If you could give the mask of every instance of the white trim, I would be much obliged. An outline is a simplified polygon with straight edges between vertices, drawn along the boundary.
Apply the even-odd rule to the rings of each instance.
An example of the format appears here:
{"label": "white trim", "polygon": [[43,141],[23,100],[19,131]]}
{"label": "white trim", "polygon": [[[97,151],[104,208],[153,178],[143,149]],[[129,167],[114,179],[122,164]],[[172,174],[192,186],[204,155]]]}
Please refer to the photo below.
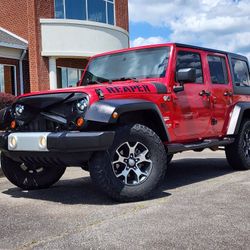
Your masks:
{"label": "white trim", "polygon": [[5,32],[10,35],[25,43],[28,45],[28,41],[21,37],[5,29],[1,27],[0,26],[0,31],[1,29],[4,33]]}
{"label": "white trim", "polygon": [[64,20],[66,17],[66,4],[65,0],[63,0],[63,11],[64,11],[63,16]]}
{"label": "white trim", "polygon": [[24,50],[20,58],[19,63],[19,71],[20,87],[20,93],[23,94],[24,92],[24,88],[23,73],[23,60],[26,55],[27,51],[25,50]]}
{"label": "white trim", "polygon": [[17,73],[16,66],[12,66],[14,67],[14,81],[15,91],[14,89],[15,93],[15,96],[17,96]]}
{"label": "white trim", "polygon": [[116,0],[113,0],[114,4],[114,23],[115,27],[117,22],[116,21]]}
{"label": "white trim", "polygon": [[90,19],[89,18],[88,9],[88,0],[85,0],[86,6],[86,14],[85,12],[86,16],[86,20]]}
{"label": "white trim", "polygon": [[57,74],[56,59],[55,57],[50,57],[49,60],[49,74],[50,86],[50,90],[58,89],[57,88]]}
{"label": "white trim", "polygon": [[231,113],[230,118],[229,127],[228,125],[227,135],[231,135],[235,134],[235,131],[239,117],[241,111],[241,107],[237,105],[236,105]]}
{"label": "white trim", "polygon": [[1,81],[0,82],[4,83],[2,84],[4,85],[0,85],[0,92],[5,92],[4,76],[4,74],[4,65],[2,64],[0,64],[1,69],[2,67],[2,72],[3,74],[1,75],[0,76]]}
{"label": "white trim", "polygon": [[105,6],[106,18],[106,22],[107,24],[109,20],[108,19],[108,3],[109,2],[105,1]]}
{"label": "white trim", "polygon": [[9,43],[1,42],[0,40],[0,46],[3,47],[11,48],[20,49],[27,49],[27,46],[23,46]]}
{"label": "white trim", "polygon": [[40,19],[40,21],[41,24],[53,24],[51,25],[57,24],[61,24],[65,26],[73,24],[82,26],[82,25],[94,27],[100,27],[108,29],[117,31],[127,35],[128,36],[129,36],[129,32],[124,29],[120,27],[112,25],[99,22],[89,21],[83,20],[65,19],[43,19],[44,18]]}

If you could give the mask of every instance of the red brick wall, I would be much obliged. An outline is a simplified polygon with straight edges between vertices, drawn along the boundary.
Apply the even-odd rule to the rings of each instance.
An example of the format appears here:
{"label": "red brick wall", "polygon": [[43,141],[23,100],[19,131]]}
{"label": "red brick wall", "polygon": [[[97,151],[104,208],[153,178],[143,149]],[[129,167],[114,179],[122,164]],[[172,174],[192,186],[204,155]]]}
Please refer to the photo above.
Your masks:
{"label": "red brick wall", "polygon": [[58,67],[67,67],[71,68],[84,69],[86,66],[88,62],[88,60],[84,59],[57,59],[57,61],[56,62]]}
{"label": "red brick wall", "polygon": [[54,14],[54,0],[29,0],[28,9],[28,18],[29,40],[29,55],[30,75],[30,79],[31,91],[36,91],[49,89],[49,65],[48,58],[41,56],[41,31],[40,18],[53,18]]}
{"label": "red brick wall", "polygon": [[28,29],[27,22],[28,24],[27,13],[27,0],[0,0],[0,26],[18,35],[27,40],[28,38]]}
{"label": "red brick wall", "polygon": [[129,31],[129,24],[128,7],[128,0],[117,0],[115,1],[116,5],[116,9],[115,7],[116,15],[116,25],[123,28],[124,29],[128,31]]}

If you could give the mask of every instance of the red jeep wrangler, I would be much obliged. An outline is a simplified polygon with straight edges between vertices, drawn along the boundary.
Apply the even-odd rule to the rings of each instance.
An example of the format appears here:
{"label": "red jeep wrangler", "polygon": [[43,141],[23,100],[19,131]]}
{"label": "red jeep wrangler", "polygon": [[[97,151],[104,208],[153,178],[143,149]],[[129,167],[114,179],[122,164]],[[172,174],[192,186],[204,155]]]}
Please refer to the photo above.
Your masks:
{"label": "red jeep wrangler", "polygon": [[174,154],[188,150],[201,151],[206,148],[225,150],[229,164],[235,169],[245,170],[250,169],[250,88],[248,59],[240,55],[209,49],[180,44],[164,44],[123,50],[95,56],[90,61],[83,75],[78,87],[23,95],[10,107],[0,111],[1,127],[6,131],[0,134],[1,162],[2,170],[11,182],[22,189],[30,190],[49,187],[60,179],[67,166],[78,166],[90,171],[91,178],[100,188],[105,193],[117,201],[133,201],[147,198],[160,183]]}

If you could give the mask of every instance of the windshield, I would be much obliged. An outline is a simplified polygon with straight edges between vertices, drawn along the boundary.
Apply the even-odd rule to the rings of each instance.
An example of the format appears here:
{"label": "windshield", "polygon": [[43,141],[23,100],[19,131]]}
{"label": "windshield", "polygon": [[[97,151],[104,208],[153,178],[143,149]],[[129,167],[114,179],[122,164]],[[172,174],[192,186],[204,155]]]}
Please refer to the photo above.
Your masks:
{"label": "windshield", "polygon": [[160,78],[165,76],[169,58],[170,51],[170,47],[161,47],[159,48],[153,48],[130,51],[98,57],[92,60],[89,65],[86,71],[85,75],[83,79],[82,85],[98,84],[99,83],[135,79],[156,78]]}

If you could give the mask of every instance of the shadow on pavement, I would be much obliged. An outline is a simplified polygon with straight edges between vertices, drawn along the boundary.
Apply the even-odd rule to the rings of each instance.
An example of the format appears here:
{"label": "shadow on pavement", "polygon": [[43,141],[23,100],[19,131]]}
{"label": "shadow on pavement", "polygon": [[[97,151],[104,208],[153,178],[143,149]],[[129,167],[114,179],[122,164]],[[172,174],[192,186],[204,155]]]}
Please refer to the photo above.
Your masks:
{"label": "shadow on pavement", "polygon": [[[62,180],[52,187],[48,189],[29,191],[23,191],[18,188],[11,188],[3,192],[3,193],[16,198],[25,198],[43,200],[72,205],[73,204],[82,204],[105,205],[114,205],[118,203],[109,199],[98,190],[92,183],[90,177],[84,177],[80,178],[67,180]],[[167,171],[167,176],[161,189],[155,193],[153,199],[165,197],[171,195],[168,190],[213,178],[228,174],[232,172],[225,159],[219,159],[193,159],[177,160],[172,162]]]}
{"label": "shadow on pavement", "polygon": [[199,159],[195,158],[194,159],[188,158],[190,159],[184,159],[173,161],[168,168],[166,178],[162,188],[167,189],[165,190],[172,189],[191,184],[225,175],[233,172],[232,168],[228,164],[226,159],[220,158]]}

